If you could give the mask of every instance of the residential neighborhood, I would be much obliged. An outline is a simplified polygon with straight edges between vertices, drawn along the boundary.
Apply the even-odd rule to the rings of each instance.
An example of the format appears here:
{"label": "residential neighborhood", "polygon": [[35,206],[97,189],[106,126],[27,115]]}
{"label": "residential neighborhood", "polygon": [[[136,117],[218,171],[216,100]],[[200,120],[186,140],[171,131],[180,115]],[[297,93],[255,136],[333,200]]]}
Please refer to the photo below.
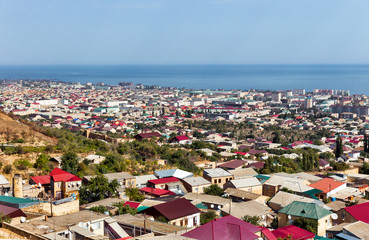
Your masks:
{"label": "residential neighborhood", "polygon": [[97,239],[201,239],[262,239],[266,240],[285,239],[367,239],[369,235],[369,109],[368,95],[350,95],[350,91],[317,89],[310,93],[300,89],[282,91],[240,90],[205,90],[126,84],[115,86],[88,83],[84,84],[52,81],[2,80],[0,86],[1,132],[0,161],[1,165],[0,184],[0,237],[10,239],[56,239],[60,240]]}

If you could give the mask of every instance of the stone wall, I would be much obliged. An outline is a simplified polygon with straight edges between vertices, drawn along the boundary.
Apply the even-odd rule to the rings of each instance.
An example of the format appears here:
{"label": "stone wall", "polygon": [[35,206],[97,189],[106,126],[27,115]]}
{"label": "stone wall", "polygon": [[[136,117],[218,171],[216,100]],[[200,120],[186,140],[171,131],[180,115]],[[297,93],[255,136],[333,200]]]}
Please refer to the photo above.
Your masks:
{"label": "stone wall", "polygon": [[50,204],[49,202],[41,203],[40,204],[21,209],[26,212],[30,212],[44,214],[50,216],[60,216],[73,213],[79,212],[79,200],[75,200],[73,201],[57,205]]}

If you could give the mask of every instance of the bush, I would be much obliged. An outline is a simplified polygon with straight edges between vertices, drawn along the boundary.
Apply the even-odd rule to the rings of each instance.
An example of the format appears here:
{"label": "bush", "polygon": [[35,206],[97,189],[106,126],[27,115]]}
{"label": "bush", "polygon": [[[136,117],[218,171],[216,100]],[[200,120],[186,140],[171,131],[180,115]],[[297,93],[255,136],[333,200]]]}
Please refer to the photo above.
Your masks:
{"label": "bush", "polygon": [[204,188],[204,193],[210,195],[218,196],[222,196],[224,192],[222,188],[220,188],[217,184],[213,184],[208,187]]}
{"label": "bush", "polygon": [[206,224],[206,223],[211,221],[215,219],[216,217],[216,213],[213,211],[206,211],[208,212],[201,213],[200,217],[200,221],[201,225]]}
{"label": "bush", "polygon": [[20,170],[26,170],[31,167],[32,167],[32,165],[28,160],[24,159],[22,159],[18,160],[15,164],[16,168]]}
{"label": "bush", "polygon": [[100,205],[92,207],[91,208],[90,210],[96,212],[100,213],[104,213],[109,210],[105,207],[106,206]]}
{"label": "bush", "polygon": [[262,219],[260,217],[256,216],[255,216],[246,215],[242,217],[242,220],[249,223],[254,225],[256,226],[260,226],[261,222]]}
{"label": "bush", "polygon": [[6,174],[10,174],[12,171],[12,166],[11,165],[7,165],[3,168],[3,172]]}

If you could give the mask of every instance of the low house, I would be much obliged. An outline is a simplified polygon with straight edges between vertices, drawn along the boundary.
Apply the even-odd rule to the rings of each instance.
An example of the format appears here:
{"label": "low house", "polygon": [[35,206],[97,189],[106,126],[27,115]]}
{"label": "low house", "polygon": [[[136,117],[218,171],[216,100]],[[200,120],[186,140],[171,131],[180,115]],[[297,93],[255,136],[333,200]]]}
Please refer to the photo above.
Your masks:
{"label": "low house", "polygon": [[179,183],[180,181],[180,180],[174,177],[170,177],[166,178],[158,179],[149,180],[147,184],[147,186],[151,188],[164,189],[168,189],[167,185],[171,183]]}
{"label": "low house", "polygon": [[248,178],[254,176],[256,176],[258,173],[252,168],[242,168],[240,169],[232,170],[228,170],[228,172],[232,174],[234,177],[234,179],[239,179]]}
{"label": "low house", "polygon": [[232,202],[238,202],[254,200],[265,205],[269,198],[269,197],[258,194],[253,193],[251,192],[240,190],[233,188],[227,188],[225,191],[225,192],[232,200]]}
{"label": "low house", "polygon": [[158,178],[163,178],[174,177],[178,179],[183,179],[189,177],[193,177],[193,173],[179,169],[168,169],[166,170],[158,170],[154,172],[154,175]]}
{"label": "low house", "polygon": [[135,136],[134,137],[136,140],[141,141],[150,139],[155,137],[156,138],[160,138],[161,136],[161,134],[157,132],[151,132],[147,133],[144,133],[138,134]]}
{"label": "low house", "polygon": [[139,189],[147,186],[147,182],[150,180],[152,180],[157,179],[155,175],[151,174],[147,175],[145,175],[135,176],[136,180],[136,187]]}
{"label": "low house", "polygon": [[105,160],[105,157],[100,155],[98,155],[92,154],[88,156],[84,159],[86,159],[92,163],[93,164],[99,164]]}
{"label": "low house", "polygon": [[300,228],[293,225],[289,225],[272,231],[272,233],[276,238],[281,239],[300,240],[312,240],[315,238],[315,234],[306,230]]}
{"label": "low house", "polygon": [[331,216],[332,212],[314,203],[309,203],[294,201],[282,209],[278,213],[278,226],[279,228],[287,226],[292,225],[295,220],[300,218],[304,219],[311,220],[317,223],[317,235],[321,236],[325,236],[326,232],[328,228],[332,227],[332,221]]}
{"label": "low house", "polygon": [[321,190],[322,192],[318,194],[318,197],[321,199],[325,200],[329,197],[336,193],[337,193],[347,187],[346,183],[340,182],[335,180],[331,178],[325,178],[308,186],[310,187]]}
{"label": "low house", "polygon": [[319,159],[319,169],[328,169],[330,168],[330,164],[327,160],[323,159]]}
{"label": "low house", "polygon": [[233,175],[226,171],[220,168],[216,168],[214,169],[204,169],[203,172],[203,177],[209,181],[213,184],[217,184],[219,187],[223,188],[224,184],[231,180],[233,180]]}
{"label": "low house", "polygon": [[240,219],[246,215],[251,216],[256,216],[260,218],[261,220],[261,224],[265,225],[269,225],[273,222],[274,216],[272,215],[275,215],[273,211],[267,206],[263,204],[253,200],[245,202],[238,202],[226,205],[222,208],[221,207],[221,212],[222,216],[231,215]]}
{"label": "low house", "polygon": [[182,180],[183,184],[189,193],[190,192],[198,193],[202,193],[204,192],[204,188],[208,187],[212,184],[209,181],[202,177],[189,177]]}
{"label": "low house", "polygon": [[[357,222],[349,224],[343,227],[343,231],[341,235],[340,234],[336,235],[340,239],[368,239],[369,233],[369,224],[365,223],[361,221],[357,221]],[[342,236],[342,234],[343,234],[349,237],[349,238]]]}
{"label": "low house", "polygon": [[50,189],[54,197],[54,199],[59,199],[68,197],[73,196],[71,195],[78,196],[79,194],[79,188],[81,187],[82,181],[80,178],[72,174],[62,170],[58,168],[55,168],[50,174]]}
{"label": "low house", "polygon": [[173,138],[170,142],[172,143],[181,144],[186,144],[191,145],[192,143],[192,142],[187,136],[183,135],[182,136],[178,136]]}
{"label": "low house", "polygon": [[2,216],[8,217],[11,219],[11,223],[20,223],[20,219],[23,217],[26,217],[26,215],[21,209],[4,205],[0,204],[0,214],[2,214]]}
{"label": "low house", "polygon": [[367,203],[363,203],[347,207],[341,210],[337,213],[339,220],[338,218],[338,223],[344,222],[351,223],[358,221],[361,221],[365,223],[369,223],[369,202],[365,202]]}
{"label": "low house", "polygon": [[246,166],[247,162],[248,161],[241,160],[235,159],[237,160],[233,160],[219,165],[217,167],[225,169],[230,170],[242,169],[242,167]]}
{"label": "low house", "polygon": [[262,194],[263,189],[262,185],[258,179],[254,177],[249,177],[251,178],[243,179],[231,180],[224,185],[224,189],[230,188],[234,188],[245,191],[250,192],[257,194]]}
{"label": "low house", "polygon": [[205,240],[209,239],[216,240],[232,239],[249,240],[260,239],[262,228],[256,226],[234,217],[230,215],[224,217],[213,220],[201,226],[183,234],[182,236],[201,240]]}
{"label": "low house", "polygon": [[149,196],[153,198],[160,197],[164,197],[168,196],[175,195],[175,193],[169,190],[154,188],[148,187],[146,187],[139,189],[139,191],[146,196]]}
{"label": "low house", "polygon": [[2,175],[0,175],[0,193],[4,194],[8,192],[9,192],[9,191],[11,187],[7,179]]}
{"label": "low house", "polygon": [[[266,180],[263,185],[263,195],[269,196],[272,197],[281,189],[285,188],[296,193],[300,193],[301,194],[305,192],[314,189],[306,184],[311,184],[306,180],[298,179],[294,178],[275,175],[273,175],[273,176]],[[255,177],[259,178],[259,175]]]}
{"label": "low house", "polygon": [[[136,187],[136,178],[129,173],[127,172],[117,172],[115,173],[111,173],[103,174],[108,180],[110,182],[114,181],[112,180],[117,180],[120,186],[124,188]],[[89,175],[91,176],[86,176],[83,178],[84,182],[85,183],[89,182],[92,178],[96,177],[96,175]]]}
{"label": "low house", "polygon": [[167,220],[171,224],[179,226],[182,226],[190,228],[195,227],[200,225],[200,210],[192,204],[187,200],[183,198],[178,199],[153,206],[142,211],[141,212],[151,216],[155,219],[159,218],[163,218]]}

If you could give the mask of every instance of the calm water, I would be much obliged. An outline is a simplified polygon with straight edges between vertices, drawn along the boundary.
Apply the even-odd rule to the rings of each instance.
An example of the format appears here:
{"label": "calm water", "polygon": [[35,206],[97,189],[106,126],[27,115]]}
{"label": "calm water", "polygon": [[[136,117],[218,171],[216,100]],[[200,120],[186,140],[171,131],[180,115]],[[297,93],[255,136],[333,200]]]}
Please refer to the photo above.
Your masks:
{"label": "calm water", "polygon": [[282,90],[300,88],[304,88],[307,90],[312,90],[316,88],[329,89],[338,89],[351,90],[352,93],[362,93],[369,94],[369,65],[77,65],[71,66],[63,65],[57,66],[0,66],[0,79],[53,79],[65,81],[86,83],[87,82],[104,82],[108,84],[116,85],[118,82],[125,81],[150,85],[155,85],[181,87],[196,89],[248,89],[252,88],[259,89]]}

